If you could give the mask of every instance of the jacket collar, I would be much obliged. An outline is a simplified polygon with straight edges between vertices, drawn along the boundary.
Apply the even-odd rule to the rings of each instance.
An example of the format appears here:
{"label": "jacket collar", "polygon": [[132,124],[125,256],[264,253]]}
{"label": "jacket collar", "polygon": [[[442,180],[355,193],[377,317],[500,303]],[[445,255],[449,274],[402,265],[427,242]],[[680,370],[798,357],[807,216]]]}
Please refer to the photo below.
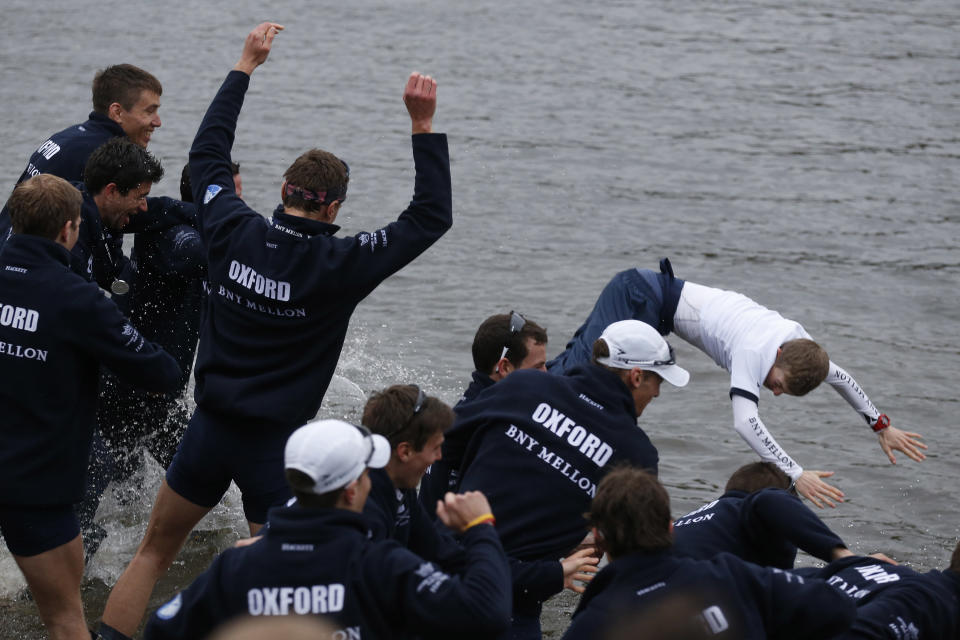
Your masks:
{"label": "jacket collar", "polygon": [[301,237],[307,237],[317,235],[332,235],[340,230],[340,226],[333,224],[310,219],[285,213],[282,203],[275,209],[271,223],[274,228],[294,236]]}
{"label": "jacket collar", "polygon": [[366,536],[368,528],[361,514],[348,510],[333,508],[311,508],[295,505],[272,508],[268,513],[269,526],[266,530],[266,537],[271,538],[279,537],[285,540],[295,540],[314,541],[330,539],[344,535],[348,532]]}
{"label": "jacket collar", "polygon": [[632,396],[626,386],[618,375],[600,366],[590,363],[573,367],[566,375],[584,386],[593,399],[605,406],[619,406],[636,420],[636,406]]}
{"label": "jacket collar", "polygon": [[675,565],[681,561],[672,555],[670,550],[647,553],[640,552],[621,557],[604,567],[594,578],[588,586],[577,607],[578,611],[584,609],[592,599],[623,577],[631,579],[638,578],[648,571],[655,572],[657,576],[661,575],[664,567]]}
{"label": "jacket collar", "polygon": [[88,118],[87,124],[96,125],[106,130],[116,136],[126,137],[126,134],[120,125],[108,117],[95,111],[91,111]]}
{"label": "jacket collar", "polygon": [[12,264],[16,261],[25,264],[40,264],[53,260],[66,266],[70,265],[70,255],[65,247],[54,241],[42,237],[25,234],[13,234],[4,246],[2,254],[4,264]]}

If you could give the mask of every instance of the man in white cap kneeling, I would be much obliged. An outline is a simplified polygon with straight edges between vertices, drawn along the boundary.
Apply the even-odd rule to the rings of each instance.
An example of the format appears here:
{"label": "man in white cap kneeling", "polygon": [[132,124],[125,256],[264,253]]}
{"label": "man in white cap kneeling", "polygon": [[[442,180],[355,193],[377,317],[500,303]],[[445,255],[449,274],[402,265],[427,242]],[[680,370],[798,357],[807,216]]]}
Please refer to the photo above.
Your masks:
{"label": "man in white cap kneeling", "polygon": [[[675,364],[674,351],[653,327],[636,319],[613,322],[593,344],[593,361],[558,376],[533,369],[517,370],[470,401],[458,405],[455,425],[448,433],[450,442],[466,444],[443,449],[444,459],[459,472],[459,490],[482,490],[498,513],[497,529],[509,557],[528,562],[566,557],[581,541],[588,530],[584,516],[603,476],[616,465],[626,464],[657,473],[658,452],[636,421],[648,403],[658,396],[662,379],[680,388],[688,383],[689,373]],[[560,563],[554,563],[553,575],[525,584],[515,574],[511,638],[539,638],[541,601],[564,588]]]}
{"label": "man in white cap kneeling", "polygon": [[367,470],[383,468],[391,458],[388,441],[363,427],[336,420],[319,420],[297,429],[287,441],[284,457],[286,477],[297,499],[295,505],[271,509],[263,537],[250,545],[225,550],[193,584],[155,612],[147,625],[146,639],[203,637],[220,623],[239,616],[296,615],[311,614],[328,616],[344,637],[370,639],[443,636],[492,637],[508,627],[510,609],[510,578],[508,565],[496,531],[490,506],[482,493],[448,494],[438,507],[439,519],[461,535],[466,551],[466,571],[451,576],[392,541],[370,542],[362,511],[372,485]]}

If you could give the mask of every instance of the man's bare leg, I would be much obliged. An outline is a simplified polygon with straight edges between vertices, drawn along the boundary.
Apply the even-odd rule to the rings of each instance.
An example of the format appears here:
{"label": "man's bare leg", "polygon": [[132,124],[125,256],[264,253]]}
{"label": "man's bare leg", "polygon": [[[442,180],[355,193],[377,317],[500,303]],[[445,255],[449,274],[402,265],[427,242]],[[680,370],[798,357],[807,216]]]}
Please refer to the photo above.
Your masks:
{"label": "man's bare leg", "polygon": [[13,556],[25,578],[51,640],[80,640],[89,638],[80,595],[80,588],[83,572],[83,550],[81,538],[78,534],[74,539],[54,549],[32,556]]}
{"label": "man's bare leg", "polygon": [[157,580],[163,576],[176,557],[192,529],[211,509],[194,503],[181,496],[168,486],[164,479],[159,491],[146,532],[135,556],[112,589],[102,619],[105,624],[128,636],[133,636],[140,624]]}

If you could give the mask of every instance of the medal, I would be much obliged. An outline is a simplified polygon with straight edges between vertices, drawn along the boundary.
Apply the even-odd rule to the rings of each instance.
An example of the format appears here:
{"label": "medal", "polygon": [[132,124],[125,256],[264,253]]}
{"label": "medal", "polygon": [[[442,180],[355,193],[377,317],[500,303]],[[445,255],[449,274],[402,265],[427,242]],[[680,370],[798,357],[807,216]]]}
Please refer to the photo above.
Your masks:
{"label": "medal", "polygon": [[130,289],[129,285],[124,279],[115,278],[111,284],[110,288],[112,293],[116,295],[123,295],[128,293]]}

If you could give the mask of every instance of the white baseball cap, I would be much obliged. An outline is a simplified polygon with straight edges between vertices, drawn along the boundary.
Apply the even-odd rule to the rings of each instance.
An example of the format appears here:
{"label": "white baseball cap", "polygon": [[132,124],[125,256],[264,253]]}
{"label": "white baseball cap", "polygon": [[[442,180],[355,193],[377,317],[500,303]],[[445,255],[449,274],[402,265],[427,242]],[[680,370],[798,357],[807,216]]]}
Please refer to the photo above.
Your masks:
{"label": "white baseball cap", "polygon": [[374,434],[364,427],[333,419],[313,421],[299,428],[289,437],[285,446],[284,459],[285,469],[293,469],[303,472],[314,481],[313,493],[321,494],[342,488],[359,478],[366,468],[383,468],[390,459],[391,449],[388,441],[382,435]]}
{"label": "white baseball cap", "polygon": [[689,372],[675,364],[674,350],[654,328],[643,322],[631,319],[615,322],[609,325],[600,336],[606,343],[610,353],[610,357],[598,358],[597,362],[614,368],[629,369],[637,368],[658,373],[663,379],[677,387],[684,387],[689,382]]}

